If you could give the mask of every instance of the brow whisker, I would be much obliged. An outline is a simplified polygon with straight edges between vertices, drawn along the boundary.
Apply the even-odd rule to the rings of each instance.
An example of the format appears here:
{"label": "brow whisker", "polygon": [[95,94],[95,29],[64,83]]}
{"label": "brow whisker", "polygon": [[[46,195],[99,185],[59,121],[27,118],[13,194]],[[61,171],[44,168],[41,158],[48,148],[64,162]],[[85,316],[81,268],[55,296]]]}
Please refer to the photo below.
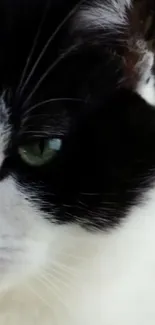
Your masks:
{"label": "brow whisker", "polygon": [[37,103],[29,108],[24,114],[23,116],[25,116],[25,115],[30,113],[31,112],[36,108],[50,103],[53,102],[62,102],[60,101],[75,102],[73,101],[78,102],[84,102],[84,100],[83,99],[73,98],[51,98],[46,100],[45,100],[41,102]]}
{"label": "brow whisker", "polygon": [[22,106],[23,109],[25,106],[36,92],[42,83],[49,74],[61,61],[62,60],[74,50],[77,46],[78,45],[73,45],[64,52],[56,59],[44,73],[37,83],[33,90],[32,91],[24,102]]}
{"label": "brow whisker", "polygon": [[22,73],[21,78],[19,82],[19,84],[17,88],[16,94],[18,94],[22,86],[28,69],[33,55],[39,38],[42,28],[43,25],[47,14],[47,9],[48,11],[50,1],[48,0],[45,9],[44,13],[39,26],[36,36],[35,36],[33,44],[29,54],[27,58],[25,66]]}
{"label": "brow whisker", "polygon": [[36,61],[32,68],[32,69],[29,74],[24,84],[22,89],[21,90],[21,95],[25,89],[25,88],[33,75],[40,62],[42,58],[46,52],[49,46],[56,36],[61,29],[69,19],[76,11],[78,7],[82,4],[84,0],[80,0],[78,4],[73,7],[69,13],[62,21],[58,26],[46,43]]}

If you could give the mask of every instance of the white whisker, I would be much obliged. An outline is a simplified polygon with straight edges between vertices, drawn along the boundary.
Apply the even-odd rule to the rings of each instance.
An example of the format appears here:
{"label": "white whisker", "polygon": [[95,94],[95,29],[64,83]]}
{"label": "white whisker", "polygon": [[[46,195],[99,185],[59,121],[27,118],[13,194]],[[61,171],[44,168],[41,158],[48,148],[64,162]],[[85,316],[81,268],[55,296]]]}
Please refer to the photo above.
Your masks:
{"label": "white whisker", "polygon": [[52,98],[45,100],[41,102],[37,103],[29,108],[23,115],[23,116],[32,112],[35,108],[48,104],[52,102],[59,102],[63,101],[72,102],[76,101],[77,102],[83,102],[83,100],[82,99],[74,98]]}
{"label": "white whisker", "polygon": [[49,272],[45,269],[43,270],[43,274],[45,274],[49,279],[53,279],[54,278],[58,283],[62,284],[66,287],[68,288],[70,287],[69,284],[66,283],[70,280],[70,276],[68,273],[68,279],[65,273],[64,275],[64,273],[57,270],[53,268],[52,267],[52,271],[50,272]]}
{"label": "white whisker", "polygon": [[43,25],[47,14],[47,11],[49,7],[49,2],[50,4],[49,0],[47,2],[46,8],[45,6],[45,11],[41,20],[41,23],[40,24],[36,35],[30,52],[28,57],[26,61],[26,64],[22,73],[22,74],[19,84],[17,88],[16,94],[18,94],[23,83],[28,69],[30,63],[34,52],[40,35],[42,28]]}
{"label": "white whisker", "polygon": [[32,69],[25,82],[23,87],[21,91],[22,94],[26,86],[30,80],[39,64],[42,58],[46,52],[49,46],[56,36],[61,29],[70,18],[76,11],[83,2],[85,0],[80,0],[78,4],[76,4],[72,10],[69,13],[62,21],[58,26],[54,32],[48,40],[41,52]]}
{"label": "white whisker", "polygon": [[51,272],[48,272],[45,268],[43,271],[48,278],[52,280],[55,279],[55,281],[59,283],[62,287],[62,285],[66,288],[68,289],[73,288],[73,289],[75,288],[76,290],[75,285],[71,280],[71,276],[70,274],[66,275],[62,270],[62,272],[57,269],[54,268],[53,267]]}
{"label": "white whisker", "polygon": [[22,108],[25,106],[36,92],[38,88],[39,88],[42,83],[53,69],[68,55],[74,50],[76,49],[78,45],[76,44],[75,46],[75,44],[70,47],[57,58],[43,74],[42,77],[41,77],[32,91],[28,96],[26,100],[24,102],[22,106]]}
{"label": "white whisker", "polygon": [[59,289],[60,289],[54,282],[53,284],[54,280],[52,283],[43,275],[41,275],[36,279],[41,283],[43,284],[41,285],[44,285],[46,289],[53,293],[59,301],[65,308],[65,309],[69,310],[69,308],[66,304],[62,297],[61,297]]}
{"label": "white whisker", "polygon": [[62,253],[61,254],[63,258],[63,256],[66,257],[71,258],[78,261],[86,261],[84,260],[89,259],[89,257],[81,256],[74,255],[70,253],[66,253],[64,252]]}
{"label": "white whisker", "polygon": [[37,292],[34,288],[31,288],[33,287],[27,284],[28,289],[38,298],[40,299],[38,300],[41,300],[46,307],[50,308],[51,311],[53,311],[50,304]]}
{"label": "white whisker", "polygon": [[[68,275],[77,275],[77,276],[79,275],[76,269],[74,268],[76,267],[69,267],[62,263],[56,261],[52,261],[52,265],[51,263],[52,267],[54,267],[57,271],[57,269],[64,272]],[[48,271],[48,268],[47,269]]]}

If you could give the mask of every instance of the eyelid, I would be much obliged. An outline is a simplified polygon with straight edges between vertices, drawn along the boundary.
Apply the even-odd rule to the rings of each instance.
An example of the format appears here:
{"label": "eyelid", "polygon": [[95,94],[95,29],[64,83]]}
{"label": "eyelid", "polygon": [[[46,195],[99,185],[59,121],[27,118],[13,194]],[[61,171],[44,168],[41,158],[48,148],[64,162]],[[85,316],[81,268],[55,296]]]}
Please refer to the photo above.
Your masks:
{"label": "eyelid", "polygon": [[17,145],[18,147],[21,146],[19,147],[26,145],[30,145],[30,144],[44,140],[45,141],[56,139],[60,139],[58,140],[63,141],[64,137],[64,135],[60,134],[53,134],[46,136],[48,135],[39,135],[35,134],[37,135],[31,135],[24,137],[21,138]]}

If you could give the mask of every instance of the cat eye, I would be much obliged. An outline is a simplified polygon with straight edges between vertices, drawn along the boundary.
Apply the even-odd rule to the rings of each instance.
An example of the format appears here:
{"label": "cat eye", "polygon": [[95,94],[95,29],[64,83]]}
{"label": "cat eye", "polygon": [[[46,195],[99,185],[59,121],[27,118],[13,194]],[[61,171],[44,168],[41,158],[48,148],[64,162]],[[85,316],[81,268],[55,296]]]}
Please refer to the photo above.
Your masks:
{"label": "cat eye", "polygon": [[58,138],[54,138],[52,139],[46,139],[38,141],[19,147],[18,151],[23,161],[32,166],[41,166],[47,163],[54,158],[57,152],[61,149],[62,141],[62,140]]}

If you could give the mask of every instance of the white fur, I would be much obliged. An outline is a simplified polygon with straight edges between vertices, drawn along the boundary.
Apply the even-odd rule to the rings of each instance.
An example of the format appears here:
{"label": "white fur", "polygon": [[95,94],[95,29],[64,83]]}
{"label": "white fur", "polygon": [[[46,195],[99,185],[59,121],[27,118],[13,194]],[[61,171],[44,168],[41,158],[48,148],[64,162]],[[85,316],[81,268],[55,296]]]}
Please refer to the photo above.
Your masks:
{"label": "white fur", "polygon": [[[147,102],[151,105],[154,106],[155,106],[155,77],[152,71],[152,70],[154,63],[154,53],[149,51],[146,51],[146,53],[144,53],[142,61],[138,62],[138,66],[135,68],[138,68],[140,72],[140,76],[139,80],[137,84],[136,90],[139,95]],[[149,82],[146,81],[149,80]]]}
{"label": "white fur", "polygon": [[[25,201],[24,195],[19,192],[13,180],[9,179],[0,185],[0,223],[4,226],[0,228],[1,234],[0,247],[7,246],[6,256],[10,257],[11,263],[6,265],[4,260],[5,277],[0,280],[7,288],[10,280],[16,279],[7,291],[1,290],[0,303],[0,325],[15,325],[19,324],[26,325],[95,325],[155,325],[155,209],[155,189],[150,191],[143,199],[141,204],[130,212],[120,227],[105,233],[100,232],[90,233],[73,225],[63,226],[58,226],[50,224],[32,209]],[[5,256],[5,252],[0,248],[0,258]],[[15,252],[11,249],[16,247]]]}
{"label": "white fur", "polygon": [[[70,325],[155,325],[155,187],[144,195],[139,205],[130,211],[120,226],[115,229],[104,232],[96,231],[92,233],[74,225],[63,226],[51,224],[39,210],[36,203],[30,203],[29,196],[26,190],[18,185],[13,174],[0,182],[0,325]],[[2,161],[2,150],[5,146],[5,136],[3,142],[1,138],[0,156]],[[6,130],[7,123],[0,125],[0,130]]]}
{"label": "white fur", "polygon": [[150,75],[148,84],[145,83],[145,79],[143,77],[142,81],[141,79],[137,86],[137,93],[144,99],[145,99],[146,102],[153,106],[155,106],[155,79],[154,75]]}
{"label": "white fur", "polygon": [[117,0],[107,1],[97,0],[89,5],[84,5],[77,15],[76,24],[76,29],[91,28],[101,28],[99,27],[106,29],[114,29],[118,28],[118,32],[119,31],[119,27],[123,26],[127,24],[127,20],[126,9],[130,7],[132,1],[130,0]]}
{"label": "white fur", "polygon": [[62,226],[53,224],[47,221],[37,208],[36,204],[30,203],[28,195],[16,182],[13,175],[0,182],[0,325],[15,325],[19,324],[26,325],[96,325],[154,325],[155,321],[155,248],[155,188],[143,197],[141,204],[129,212],[125,220],[118,228],[104,232],[95,231],[94,233],[88,232],[77,226],[71,225]]}

